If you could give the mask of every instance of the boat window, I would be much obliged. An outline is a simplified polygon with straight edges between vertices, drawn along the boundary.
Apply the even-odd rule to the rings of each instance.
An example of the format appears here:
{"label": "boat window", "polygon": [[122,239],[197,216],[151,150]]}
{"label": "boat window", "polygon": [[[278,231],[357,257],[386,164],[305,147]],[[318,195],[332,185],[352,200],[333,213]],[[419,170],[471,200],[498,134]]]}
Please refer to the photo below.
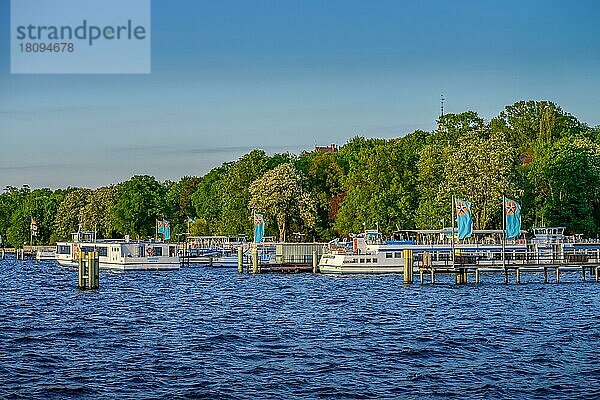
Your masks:
{"label": "boat window", "polygon": [[395,252],[394,255],[395,258],[401,258],[402,255],[401,252]]}
{"label": "boat window", "polygon": [[386,254],[386,258],[392,258],[393,256],[394,255],[390,252],[389,252],[387,253]]}
{"label": "boat window", "polygon": [[368,257],[366,260],[366,263],[370,263],[371,261],[370,257],[369,259]]}
{"label": "boat window", "polygon": [[375,258],[373,258],[373,263],[376,263],[377,261],[377,259]]}
{"label": "boat window", "polygon": [[162,256],[162,249],[163,251],[162,247],[154,247],[154,256]]}
{"label": "boat window", "polygon": [[360,260],[360,263],[364,263],[365,261],[364,257],[363,259],[362,257]]}
{"label": "boat window", "polygon": [[70,246],[66,245],[58,245],[57,248],[57,252],[60,254],[70,254]]}
{"label": "boat window", "polygon": [[97,249],[99,257],[100,256],[106,257],[107,255],[107,247],[98,247]]}

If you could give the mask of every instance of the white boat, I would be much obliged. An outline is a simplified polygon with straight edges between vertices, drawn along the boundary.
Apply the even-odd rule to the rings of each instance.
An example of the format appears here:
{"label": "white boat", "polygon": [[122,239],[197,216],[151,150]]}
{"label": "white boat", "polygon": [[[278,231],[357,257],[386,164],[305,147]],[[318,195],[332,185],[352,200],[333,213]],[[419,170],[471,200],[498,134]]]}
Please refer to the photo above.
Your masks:
{"label": "white boat", "polygon": [[149,241],[131,241],[127,239],[105,239],[97,240],[94,232],[77,232],[72,235],[72,242],[58,242],[56,246],[56,260],[60,265],[74,267],[78,265],[78,260],[81,253],[98,252],[100,269],[119,271],[142,270],[176,270],[180,268],[180,259],[177,253],[177,244]]}
{"label": "white boat", "polygon": [[52,261],[56,259],[56,252],[54,247],[50,248],[50,247],[46,248],[42,248],[37,250],[36,253],[36,260],[41,261],[52,260]]}
{"label": "white boat", "polygon": [[[399,240],[383,240],[379,232],[375,230],[367,230],[364,234],[354,237],[351,242],[345,242],[333,241],[328,244],[319,262],[319,271],[324,274],[373,274],[402,273],[404,264],[403,250],[412,250],[414,259],[419,261],[425,252],[431,253],[432,263],[436,266],[452,266],[452,250],[454,249],[455,261],[461,257],[470,257],[476,259],[480,264],[501,265],[503,252],[506,259],[518,259],[527,252],[527,246],[524,239],[512,240],[503,247],[500,241],[493,238],[502,235],[502,231],[492,230],[477,230],[473,232],[476,238],[469,242],[456,243],[453,247],[450,242],[450,230],[424,230],[402,231],[405,237]],[[418,272],[418,265],[414,268]],[[412,234],[412,238],[406,237]]]}

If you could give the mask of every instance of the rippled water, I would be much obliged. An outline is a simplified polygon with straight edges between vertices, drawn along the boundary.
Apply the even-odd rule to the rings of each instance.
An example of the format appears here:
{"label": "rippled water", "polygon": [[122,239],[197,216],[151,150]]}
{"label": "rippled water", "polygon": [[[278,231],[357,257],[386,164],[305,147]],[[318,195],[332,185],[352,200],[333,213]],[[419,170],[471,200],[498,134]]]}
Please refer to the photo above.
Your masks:
{"label": "rippled water", "polygon": [[523,275],[523,285],[502,285],[503,277],[483,276],[481,285],[457,286],[449,283],[403,286],[401,276],[355,277],[331,277],[308,274],[250,276],[230,269],[186,268],[175,272],[101,273],[99,291],[78,292],[76,270],[57,267],[52,262],[18,261],[8,259],[0,262],[0,398],[148,398],[483,398],[600,398],[600,286],[594,282],[581,283],[579,274],[564,274],[561,284],[541,284],[541,276]]}

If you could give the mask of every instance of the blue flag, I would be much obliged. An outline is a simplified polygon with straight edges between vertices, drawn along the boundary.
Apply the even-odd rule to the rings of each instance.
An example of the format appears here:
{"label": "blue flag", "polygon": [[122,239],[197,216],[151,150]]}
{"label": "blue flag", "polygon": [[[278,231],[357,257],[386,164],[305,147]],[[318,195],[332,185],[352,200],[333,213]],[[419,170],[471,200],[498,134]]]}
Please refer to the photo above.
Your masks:
{"label": "blue flag", "polygon": [[164,240],[169,240],[170,238],[170,222],[166,220],[163,220],[163,230]]}
{"label": "blue flag", "polygon": [[255,243],[259,243],[263,241],[264,233],[264,218],[262,214],[254,214],[254,241]]}
{"label": "blue flag", "polygon": [[505,199],[505,205],[506,231],[506,238],[512,238],[520,236],[521,226],[521,209],[520,205],[516,201],[506,198]]}
{"label": "blue flag", "polygon": [[164,240],[169,240],[170,238],[170,224],[168,220],[156,220],[157,228],[157,233],[162,234],[163,234],[164,238]]}
{"label": "blue flag", "polygon": [[472,217],[470,208],[472,203],[457,199],[455,201],[455,206],[457,218],[458,228],[458,239],[462,239],[470,237],[472,234]]}

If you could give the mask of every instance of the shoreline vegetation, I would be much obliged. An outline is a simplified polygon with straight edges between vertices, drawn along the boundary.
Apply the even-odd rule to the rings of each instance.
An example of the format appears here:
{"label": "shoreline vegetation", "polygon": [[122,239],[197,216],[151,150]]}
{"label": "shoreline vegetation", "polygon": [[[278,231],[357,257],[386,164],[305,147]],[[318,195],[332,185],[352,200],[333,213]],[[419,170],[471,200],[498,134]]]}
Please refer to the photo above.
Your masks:
{"label": "shoreline vegetation", "polygon": [[0,196],[0,234],[6,247],[21,247],[30,242],[32,219],[38,229],[32,244],[43,245],[66,239],[79,228],[97,231],[98,237],[116,238],[128,235],[133,238],[153,237],[156,219],[170,219],[173,239],[189,230],[192,235],[251,235],[253,211],[263,213],[266,221],[265,234],[285,240],[323,241],[376,226],[384,233],[402,229],[438,229],[451,224],[450,198],[453,194],[471,201],[475,229],[493,229],[501,226],[503,195],[516,199],[522,206],[523,229],[529,230],[534,226],[565,226],[570,234],[598,235],[600,224],[600,126],[590,127],[549,101],[521,101],[507,107],[488,122],[473,111],[440,116],[437,130],[428,132],[419,130],[394,139],[369,139],[354,137],[338,149],[322,148],[295,155],[289,153],[269,155],[259,149],[251,151],[236,161],[223,163],[201,177],[187,176],[177,181],[158,182],[153,176],[135,176],[127,181],[93,190],[85,188],[38,189],[7,187]]}

